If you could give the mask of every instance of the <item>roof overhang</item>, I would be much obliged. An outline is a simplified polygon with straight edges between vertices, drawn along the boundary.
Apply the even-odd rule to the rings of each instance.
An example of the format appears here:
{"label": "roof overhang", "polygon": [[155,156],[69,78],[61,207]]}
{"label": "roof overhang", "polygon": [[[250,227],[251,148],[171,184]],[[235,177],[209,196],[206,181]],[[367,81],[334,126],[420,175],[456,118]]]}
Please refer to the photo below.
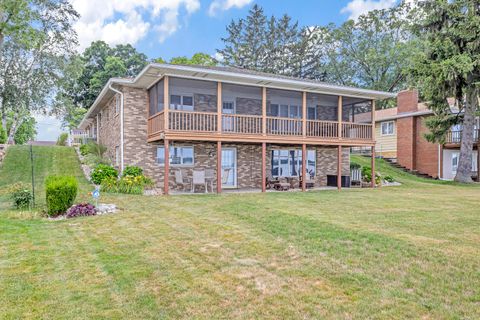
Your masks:
{"label": "roof overhang", "polygon": [[216,81],[235,84],[257,86],[266,86],[270,88],[298,91],[304,91],[329,95],[337,95],[368,100],[380,100],[396,97],[396,93],[385,92],[373,90],[342,86],[320,82],[314,82],[306,80],[294,79],[256,74],[206,68],[199,66],[191,66],[151,63],[144,68],[134,79],[123,79],[113,78],[108,81],[91,107],[80,124],[79,128],[82,129],[87,125],[85,120],[96,115],[98,107],[109,100],[113,95],[113,91],[108,88],[113,85],[131,86],[137,88],[147,89],[157,82],[161,78],[166,75],[171,76],[203,80]]}

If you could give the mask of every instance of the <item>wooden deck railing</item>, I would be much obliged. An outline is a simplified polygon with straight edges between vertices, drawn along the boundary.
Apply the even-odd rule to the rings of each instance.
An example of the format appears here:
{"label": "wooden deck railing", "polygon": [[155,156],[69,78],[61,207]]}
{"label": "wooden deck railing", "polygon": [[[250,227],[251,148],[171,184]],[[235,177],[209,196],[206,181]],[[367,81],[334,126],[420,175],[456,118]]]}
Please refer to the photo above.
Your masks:
{"label": "wooden deck railing", "polygon": [[333,121],[311,120],[307,120],[307,128],[306,126],[307,133],[306,133],[308,137],[334,138],[338,138],[338,122]]}
{"label": "wooden deck railing", "polygon": [[[168,131],[190,132],[219,133],[218,128],[218,113],[214,112],[180,111],[178,110],[169,110],[168,115]],[[257,135],[263,135],[262,116],[254,115],[230,114],[223,114],[221,120],[222,134]],[[302,119],[294,118],[272,117],[267,115],[265,131],[267,135],[284,136],[292,136],[299,137],[303,136],[303,123]],[[339,131],[338,122],[334,121],[318,120],[306,120],[305,134],[307,138],[336,139],[339,137]],[[372,124],[348,123],[342,123],[342,138],[347,139],[368,141],[372,139]],[[165,115],[163,111],[148,118],[148,134],[150,138],[154,138],[165,130]]]}
{"label": "wooden deck railing", "polygon": [[249,115],[231,114],[222,114],[222,131],[227,133],[250,134],[256,135],[258,134],[262,134],[262,117],[260,116]]}
{"label": "wooden deck railing", "polygon": [[[461,143],[462,131],[463,130],[452,130],[454,131],[449,131],[446,136],[445,142],[451,144],[457,144]],[[474,142],[476,142],[480,141],[479,136],[480,138],[480,129],[476,129],[474,132]]]}
{"label": "wooden deck railing", "polygon": [[183,131],[206,132],[213,132],[217,131],[217,113],[203,112],[179,111],[169,110],[169,130],[176,131]]}
{"label": "wooden deck railing", "polygon": [[149,135],[155,135],[159,133],[164,130],[164,124],[165,126],[164,119],[164,113],[163,111],[161,112],[156,114],[148,118],[147,129]]}
{"label": "wooden deck railing", "polygon": [[275,135],[294,136],[298,136],[302,135],[302,120],[300,119],[285,118],[273,117],[267,117],[267,134]]}
{"label": "wooden deck railing", "polygon": [[342,138],[348,139],[361,140],[371,140],[372,138],[372,125],[370,124],[348,123],[342,123]]}

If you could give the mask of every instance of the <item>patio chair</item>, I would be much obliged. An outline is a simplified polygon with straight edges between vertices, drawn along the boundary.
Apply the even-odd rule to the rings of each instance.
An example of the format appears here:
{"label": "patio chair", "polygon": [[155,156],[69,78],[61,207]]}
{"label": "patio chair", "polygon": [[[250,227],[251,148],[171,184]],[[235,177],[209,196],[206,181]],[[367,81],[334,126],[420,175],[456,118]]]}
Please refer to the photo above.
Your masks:
{"label": "patio chair", "polygon": [[192,187],[191,191],[193,194],[195,190],[195,186],[200,185],[204,187],[204,191],[206,194],[207,190],[207,185],[205,177],[205,171],[203,170],[194,170],[193,173]]}
{"label": "patio chair", "polygon": [[278,178],[273,178],[271,172],[267,172],[266,181],[265,180],[266,188],[267,189],[275,188],[275,184],[280,182],[279,181]]}
{"label": "patio chair", "polygon": [[181,170],[176,170],[175,173],[175,181],[176,185],[180,185],[181,186],[185,188],[183,189],[187,189],[184,187],[187,185],[191,186],[191,183],[189,181],[185,181],[184,178],[183,174]]}
{"label": "patio chair", "polygon": [[226,185],[228,182],[229,175],[231,170],[231,168],[226,168],[228,169],[223,169],[222,172],[222,185]]}
{"label": "patio chair", "polygon": [[[314,179],[310,173],[307,173],[306,175],[306,179],[305,184],[307,189],[313,188],[315,184],[315,180]],[[302,185],[302,177],[300,174],[299,186],[301,187]]]}
{"label": "patio chair", "polygon": [[215,170],[213,169],[205,169],[205,178],[208,186],[209,183],[210,185],[211,191],[213,194],[213,182],[215,179]]}

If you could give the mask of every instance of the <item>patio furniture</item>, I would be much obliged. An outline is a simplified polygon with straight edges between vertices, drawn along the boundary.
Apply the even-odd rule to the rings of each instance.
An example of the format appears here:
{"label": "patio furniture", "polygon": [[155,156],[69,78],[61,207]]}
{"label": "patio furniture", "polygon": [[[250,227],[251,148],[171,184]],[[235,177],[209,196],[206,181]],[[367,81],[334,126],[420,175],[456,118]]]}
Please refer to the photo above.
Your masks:
{"label": "patio furniture", "polygon": [[195,190],[195,186],[199,185],[204,187],[205,188],[204,191],[206,194],[207,190],[207,183],[205,177],[205,171],[203,170],[194,170],[193,172],[192,187],[191,191],[193,194]]}
{"label": "patio furniture", "polygon": [[212,194],[213,192],[213,183],[215,179],[215,170],[213,169],[205,169],[205,178],[208,186],[209,183],[211,190]]}
{"label": "patio furniture", "polygon": [[192,184],[188,181],[185,181],[183,174],[181,170],[176,170],[175,173],[175,181],[176,185],[180,185],[186,189],[185,186],[186,185],[192,186],[190,185]]}
{"label": "patio furniture", "polygon": [[281,182],[278,180],[278,176],[277,178],[273,178],[271,172],[268,172],[267,175],[265,183],[266,185],[266,189],[268,189],[275,188],[275,184]]}
{"label": "patio furniture", "polygon": [[[315,181],[309,173],[308,172],[306,176],[306,180],[305,184],[307,189],[309,189],[314,187]],[[303,180],[302,176],[300,176],[300,186],[302,186]]]}
{"label": "patio furniture", "polygon": [[228,183],[228,179],[230,174],[231,168],[226,168],[228,169],[223,169],[222,172],[222,185],[226,185]]}
{"label": "patio furniture", "polygon": [[276,184],[275,182],[274,188],[279,191],[287,191],[289,190],[291,185],[289,181],[288,183],[288,179],[282,178],[283,179],[279,179],[279,180]]}

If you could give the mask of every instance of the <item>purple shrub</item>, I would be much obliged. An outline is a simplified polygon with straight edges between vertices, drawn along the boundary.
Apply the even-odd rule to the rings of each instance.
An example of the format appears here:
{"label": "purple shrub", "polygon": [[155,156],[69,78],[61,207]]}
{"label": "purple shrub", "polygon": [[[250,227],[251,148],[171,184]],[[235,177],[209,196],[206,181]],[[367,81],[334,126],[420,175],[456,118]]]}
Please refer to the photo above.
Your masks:
{"label": "purple shrub", "polygon": [[96,215],[97,210],[96,209],[94,205],[87,203],[82,203],[74,205],[67,210],[66,215],[67,218],[70,218],[82,216],[89,216]]}

